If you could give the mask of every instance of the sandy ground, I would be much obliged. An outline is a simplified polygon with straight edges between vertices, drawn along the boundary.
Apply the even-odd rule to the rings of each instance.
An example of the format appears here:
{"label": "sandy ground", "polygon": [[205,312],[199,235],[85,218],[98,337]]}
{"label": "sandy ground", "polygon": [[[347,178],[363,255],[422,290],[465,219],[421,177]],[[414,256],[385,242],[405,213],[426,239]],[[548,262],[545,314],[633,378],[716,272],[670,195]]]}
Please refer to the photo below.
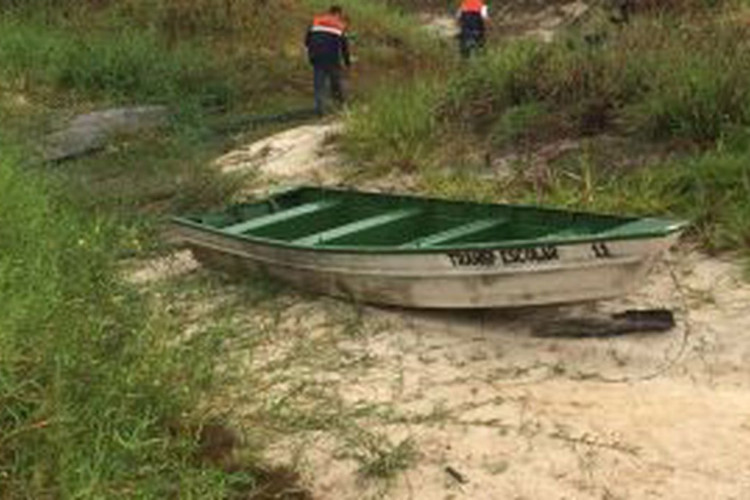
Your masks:
{"label": "sandy ground", "polygon": [[[750,378],[746,367],[750,359],[750,287],[739,282],[733,265],[692,254],[675,258],[679,288],[666,268],[658,269],[641,292],[618,301],[598,304],[595,308],[606,311],[635,306],[666,306],[679,311],[687,304],[691,313],[681,315],[679,328],[666,335],[641,335],[607,339],[543,339],[532,336],[534,326],[556,316],[578,312],[575,308],[532,310],[517,312],[490,311],[469,313],[366,310],[371,319],[386,320],[390,327],[365,341],[352,342],[345,348],[369,353],[370,367],[356,374],[340,373],[339,391],[350,404],[376,401],[393,407],[397,413],[409,416],[407,423],[380,423],[385,434],[400,439],[408,435],[415,443],[421,458],[386,494],[386,498],[587,499],[618,498],[711,499],[750,498]],[[348,464],[315,459],[308,475],[318,498],[355,499],[364,496]],[[463,483],[447,473],[447,466],[460,473]]]}
{"label": "sandy ground", "polygon": [[[395,499],[750,499],[750,289],[736,264],[682,250],[671,253],[636,294],[616,300],[587,305],[517,310],[457,311],[424,311],[349,305],[343,302],[284,291],[263,307],[247,303],[241,288],[229,286],[218,292],[224,302],[233,294],[238,306],[221,313],[221,321],[235,324],[241,341],[231,351],[236,383],[216,398],[237,426],[253,430],[261,419],[278,419],[282,435],[270,440],[267,457],[281,463],[296,462],[316,499],[390,498]],[[666,307],[676,312],[678,326],[670,332],[592,339],[535,337],[536,328],[558,318],[611,312],[636,307]],[[366,479],[354,454],[363,444],[351,439],[354,428],[373,435],[385,451],[407,441],[416,456],[391,481]],[[194,276],[208,275],[183,251],[171,258],[154,260],[132,275],[141,285],[170,282],[177,287]],[[190,306],[192,324],[217,322],[206,303]],[[248,392],[248,387],[263,387],[261,394]],[[285,409],[269,416],[269,407]]]}
{"label": "sandy ground", "polygon": [[332,147],[333,140],[342,130],[343,126],[340,121],[319,124],[310,124],[290,129],[238,148],[217,159],[215,164],[223,173],[251,172],[259,175],[258,184],[272,184],[280,182],[297,183],[302,181],[311,182],[323,182],[331,178],[331,173],[341,162]]}

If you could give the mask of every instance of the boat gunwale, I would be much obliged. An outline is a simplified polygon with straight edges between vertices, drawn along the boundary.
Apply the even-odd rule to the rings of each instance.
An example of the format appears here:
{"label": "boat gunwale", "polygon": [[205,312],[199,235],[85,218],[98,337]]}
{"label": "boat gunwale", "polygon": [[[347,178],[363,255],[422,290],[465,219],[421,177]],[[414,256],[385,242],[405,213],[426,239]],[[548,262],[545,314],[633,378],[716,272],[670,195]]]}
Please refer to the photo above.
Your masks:
{"label": "boat gunwale", "polygon": [[522,240],[508,240],[504,242],[470,243],[440,247],[427,247],[401,248],[393,246],[368,246],[364,247],[348,246],[304,246],[275,239],[251,236],[229,234],[218,229],[181,218],[173,218],[173,222],[187,226],[194,229],[212,233],[226,238],[238,240],[245,242],[301,251],[335,253],[368,254],[416,255],[442,253],[457,251],[515,248],[532,248],[536,247],[577,245],[589,243],[654,239],[667,237],[683,229],[683,227],[669,228],[662,231],[646,233],[635,235],[618,235],[595,237],[590,236],[562,239],[552,239],[540,241]]}
{"label": "boat gunwale", "polygon": [[[322,188],[307,186],[288,188],[274,193],[265,199],[244,203],[248,205],[257,205],[271,202],[276,198],[306,191],[394,198],[427,202],[504,207],[512,209],[527,209],[547,213],[610,218],[624,223],[646,220],[661,223],[662,227],[645,229],[629,234],[605,233],[547,238],[542,237],[500,241],[463,243],[440,246],[410,247],[366,245],[361,246],[341,245],[312,246],[271,238],[247,234],[234,234],[212,226],[192,220],[187,216],[174,216],[169,219],[174,224],[236,240],[268,246],[308,252],[396,255],[417,255],[443,253],[456,251],[577,245],[589,243],[663,238],[685,229],[689,225],[687,221],[653,217],[622,216],[592,212],[575,211],[524,204],[485,203],[406,195],[359,191],[336,188]],[[238,202],[237,206],[244,205]]]}

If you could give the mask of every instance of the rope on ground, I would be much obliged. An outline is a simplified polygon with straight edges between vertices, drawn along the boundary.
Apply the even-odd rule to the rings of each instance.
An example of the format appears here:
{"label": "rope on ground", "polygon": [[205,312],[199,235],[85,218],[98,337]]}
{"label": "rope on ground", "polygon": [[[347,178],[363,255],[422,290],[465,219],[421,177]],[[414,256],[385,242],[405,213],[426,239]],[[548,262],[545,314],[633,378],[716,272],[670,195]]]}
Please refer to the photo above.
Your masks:
{"label": "rope on ground", "polygon": [[[641,375],[625,375],[618,377],[612,377],[598,374],[594,375],[587,375],[586,380],[612,384],[623,384],[650,381],[662,375],[678,364],[684,357],[687,351],[693,331],[687,296],[674,268],[667,260],[666,265],[679,297],[684,315],[684,326],[679,347],[671,357],[668,353],[669,347],[665,352],[665,362],[652,371]],[[537,363],[528,369],[546,368],[545,372],[539,376],[502,383],[483,381],[496,389],[534,385],[554,379],[560,374],[555,364]]]}
{"label": "rope on ground", "polygon": [[652,380],[662,375],[678,364],[683,358],[687,350],[692,333],[692,323],[690,319],[690,313],[686,294],[684,289],[680,282],[674,267],[667,261],[665,263],[676,290],[680,298],[684,315],[684,325],[683,332],[679,347],[673,356],[665,355],[666,361],[660,366],[653,371],[642,375],[632,375],[617,377],[609,377],[600,375],[590,378],[600,382],[615,384],[641,382]]}

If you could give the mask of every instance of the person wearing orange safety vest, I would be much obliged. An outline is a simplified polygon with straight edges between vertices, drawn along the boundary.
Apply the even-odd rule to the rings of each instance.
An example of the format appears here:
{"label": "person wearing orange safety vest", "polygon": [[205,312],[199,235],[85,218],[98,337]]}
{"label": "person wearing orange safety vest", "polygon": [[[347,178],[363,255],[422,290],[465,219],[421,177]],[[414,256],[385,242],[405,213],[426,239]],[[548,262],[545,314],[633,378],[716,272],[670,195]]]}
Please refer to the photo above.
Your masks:
{"label": "person wearing orange safety vest", "polygon": [[344,98],[342,83],[342,64],[349,68],[350,60],[346,31],[347,27],[343,15],[343,9],[338,6],[331,6],[326,13],[315,16],[306,33],[305,42],[309,60],[313,67],[314,78],[314,94],[315,110],[317,114],[323,114],[323,104],[326,87],[329,83],[332,96],[338,103],[343,104]]}
{"label": "person wearing orange safety vest", "polygon": [[457,14],[458,22],[460,28],[459,39],[459,43],[461,55],[466,58],[470,56],[475,49],[480,49],[484,46],[485,40],[485,24],[489,17],[488,7],[483,0],[463,0]]}

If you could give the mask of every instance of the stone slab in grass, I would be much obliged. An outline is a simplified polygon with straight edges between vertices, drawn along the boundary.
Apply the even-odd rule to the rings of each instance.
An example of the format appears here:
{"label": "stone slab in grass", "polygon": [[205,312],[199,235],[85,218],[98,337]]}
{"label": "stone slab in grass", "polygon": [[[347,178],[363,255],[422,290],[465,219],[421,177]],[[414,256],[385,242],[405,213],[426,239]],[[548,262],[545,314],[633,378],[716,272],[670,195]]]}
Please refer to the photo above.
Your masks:
{"label": "stone slab in grass", "polygon": [[168,118],[168,109],[164,106],[141,106],[129,108],[117,108],[99,111],[80,115],[72,119],[66,127],[47,136],[42,143],[41,151],[44,160],[48,162],[59,162],[92,153],[105,147],[108,141],[119,135],[128,134],[134,134],[166,125]]}

